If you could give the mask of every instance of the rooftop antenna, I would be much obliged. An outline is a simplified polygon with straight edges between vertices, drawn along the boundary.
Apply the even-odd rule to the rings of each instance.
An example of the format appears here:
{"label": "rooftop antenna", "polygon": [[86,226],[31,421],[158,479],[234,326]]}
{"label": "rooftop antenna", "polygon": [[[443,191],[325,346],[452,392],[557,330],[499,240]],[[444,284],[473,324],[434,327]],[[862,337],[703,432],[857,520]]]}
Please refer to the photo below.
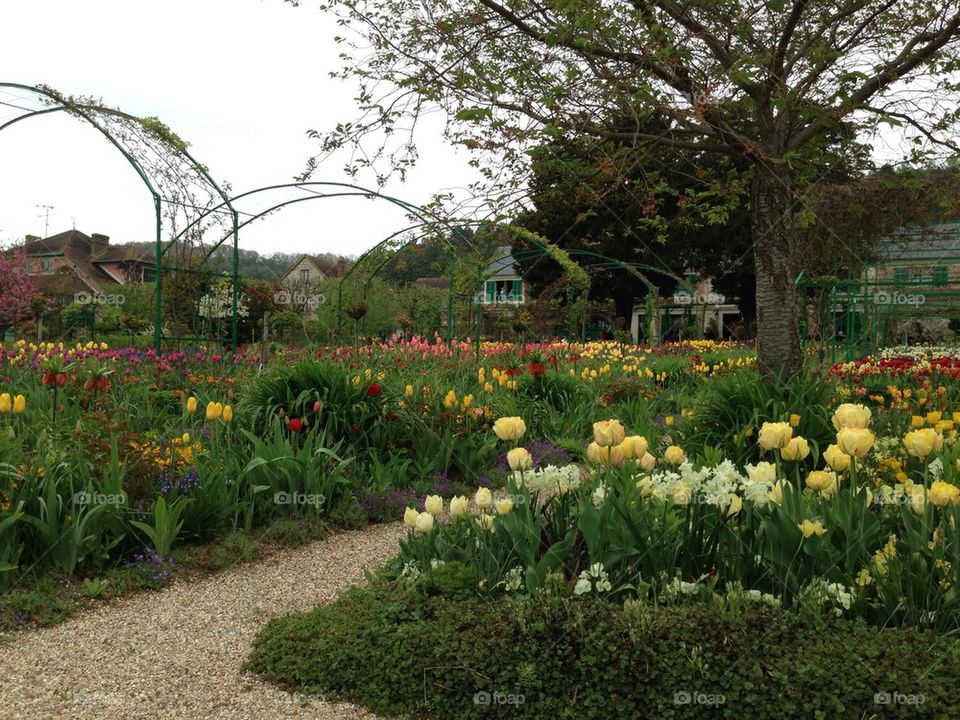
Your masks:
{"label": "rooftop antenna", "polygon": [[49,237],[49,217],[51,212],[54,208],[54,206],[39,204],[35,207],[45,209],[45,213],[43,215],[39,215],[36,217],[44,217],[45,221],[45,230],[44,237]]}
{"label": "rooftop antenna", "polygon": [[72,225],[72,229],[75,230],[76,230],[76,218],[75,216],[71,216]]}

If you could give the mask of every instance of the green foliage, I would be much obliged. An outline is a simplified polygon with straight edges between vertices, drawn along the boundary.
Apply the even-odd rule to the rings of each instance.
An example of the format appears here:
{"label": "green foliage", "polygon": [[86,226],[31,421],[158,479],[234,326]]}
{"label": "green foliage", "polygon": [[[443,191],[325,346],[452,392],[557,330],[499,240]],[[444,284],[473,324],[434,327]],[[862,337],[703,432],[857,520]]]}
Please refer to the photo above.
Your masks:
{"label": "green foliage", "polygon": [[[361,703],[378,713],[428,718],[521,717],[534,719],[640,717],[680,719],[702,717],[776,719],[788,717],[904,717],[903,705],[875,703],[876,694],[923,695],[923,704],[909,707],[910,717],[945,718],[960,714],[954,679],[960,672],[960,647],[952,637],[933,637],[906,630],[880,630],[837,619],[811,619],[752,606],[734,608],[696,602],[672,606],[631,605],[626,608],[596,601],[575,602],[549,596],[492,602],[441,599],[379,583],[372,588],[350,590],[336,602],[304,614],[272,620],[257,638],[248,668],[292,690],[340,697]],[[504,705],[483,704],[483,693],[497,693]],[[714,704],[686,700],[697,693],[713,697]]]}
{"label": "green foliage", "polygon": [[684,440],[690,446],[709,446],[722,449],[726,457],[741,464],[757,461],[761,452],[756,442],[756,434],[763,422],[787,421],[792,413],[800,416],[800,423],[793,432],[806,438],[822,453],[830,443],[835,442],[835,430],[831,424],[833,384],[819,373],[803,372],[787,380],[779,377],[765,378],[758,369],[749,368],[713,379],[705,385],[694,403],[695,422]]}

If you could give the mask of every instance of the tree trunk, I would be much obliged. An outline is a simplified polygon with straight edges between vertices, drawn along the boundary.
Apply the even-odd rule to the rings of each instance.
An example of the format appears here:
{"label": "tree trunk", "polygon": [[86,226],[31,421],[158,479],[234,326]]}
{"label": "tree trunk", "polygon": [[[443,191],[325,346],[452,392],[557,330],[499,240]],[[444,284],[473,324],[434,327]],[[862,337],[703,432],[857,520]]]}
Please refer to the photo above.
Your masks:
{"label": "tree trunk", "polygon": [[795,284],[796,272],[795,243],[792,218],[793,196],[791,179],[788,171],[781,167],[758,165],[751,186],[751,223],[753,239],[756,283],[757,335],[758,362],[767,378],[777,374],[789,377],[800,371],[803,361],[798,328],[798,304]]}

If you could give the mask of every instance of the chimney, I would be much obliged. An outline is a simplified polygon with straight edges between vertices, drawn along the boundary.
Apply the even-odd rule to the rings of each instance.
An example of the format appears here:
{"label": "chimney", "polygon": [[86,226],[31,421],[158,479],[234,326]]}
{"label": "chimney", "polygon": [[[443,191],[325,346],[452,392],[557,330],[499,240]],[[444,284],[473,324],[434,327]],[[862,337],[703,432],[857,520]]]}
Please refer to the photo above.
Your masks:
{"label": "chimney", "polygon": [[337,262],[337,278],[343,278],[345,271],[346,262],[344,258],[340,256]]}
{"label": "chimney", "polygon": [[27,234],[25,237],[25,242],[28,243],[40,240],[41,239],[40,237],[35,235]]}
{"label": "chimney", "polygon": [[97,233],[93,233],[91,236],[91,259],[95,258],[105,252],[109,244],[109,236]]}

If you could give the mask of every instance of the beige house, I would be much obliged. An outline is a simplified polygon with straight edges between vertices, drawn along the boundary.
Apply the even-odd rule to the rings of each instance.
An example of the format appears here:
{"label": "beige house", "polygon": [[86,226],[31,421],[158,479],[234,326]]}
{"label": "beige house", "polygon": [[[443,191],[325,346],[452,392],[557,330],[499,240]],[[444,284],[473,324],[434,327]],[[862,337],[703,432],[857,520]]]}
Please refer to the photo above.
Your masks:
{"label": "beige house", "polygon": [[327,301],[323,293],[323,281],[330,277],[342,277],[345,271],[346,261],[341,256],[336,263],[311,255],[302,255],[279,280],[274,300],[278,304],[310,317],[316,317],[316,307]]}

